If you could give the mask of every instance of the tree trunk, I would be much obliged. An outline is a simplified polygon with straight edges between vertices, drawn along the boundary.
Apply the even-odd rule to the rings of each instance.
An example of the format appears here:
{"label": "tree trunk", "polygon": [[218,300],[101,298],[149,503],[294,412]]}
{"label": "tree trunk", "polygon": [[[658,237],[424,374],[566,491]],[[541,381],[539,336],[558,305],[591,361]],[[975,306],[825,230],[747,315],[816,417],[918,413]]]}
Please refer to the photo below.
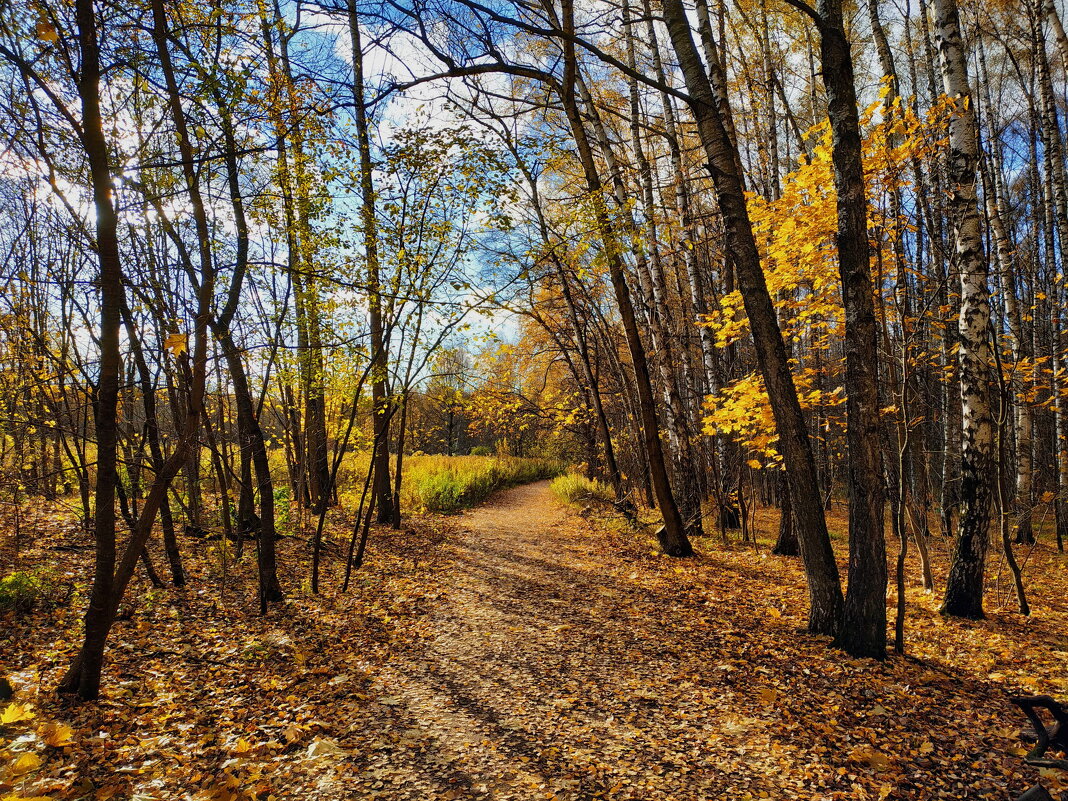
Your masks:
{"label": "tree trunk", "polygon": [[78,88],[82,109],[82,144],[89,163],[96,220],[96,244],[101,297],[100,328],[100,357],[94,402],[97,457],[96,469],[94,533],[96,549],[93,584],[85,620],[85,634],[79,671],[68,673],[59,687],[61,692],[76,692],[84,701],[98,697],[104,649],[110,626],[110,605],[114,580],[116,522],[115,505],[118,423],[118,396],[121,373],[120,343],[121,309],[124,298],[108,147],[103,133],[99,93],[100,67],[95,15],[92,0],[76,0],[75,7],[81,65]]}
{"label": "tree trunk", "polygon": [[[183,173],[196,229],[200,262],[197,312],[194,323],[194,339],[191,368],[186,353],[179,354],[190,371],[189,393],[181,432],[175,449],[157,474],[122,558],[111,578],[108,596],[102,609],[94,610],[95,591],[91,599],[92,627],[87,613],[86,640],[61,683],[61,691],[76,691],[84,699],[95,698],[99,691],[100,674],[106,640],[122,598],[152,531],[157,512],[167,496],[171,483],[189,459],[203,409],[207,356],[207,330],[214,290],[214,272],[206,212],[195,171],[191,142],[169,53],[166,15],[161,0],[152,0],[153,27],[152,33],[166,86],[168,103],[182,160]],[[106,192],[110,185],[106,152],[100,154],[88,144],[91,136],[99,147],[105,145],[101,130],[97,90],[91,88],[87,93],[93,101],[85,110],[83,123],[95,189],[99,177]],[[90,30],[89,36],[80,36],[84,67],[89,66],[93,87],[98,87],[99,74],[91,0],[79,0],[79,30]],[[106,314],[113,312],[116,320],[121,319],[121,308],[125,303],[116,251],[113,277],[119,281],[117,294],[110,298],[116,308],[103,308]],[[97,197],[98,210],[109,214],[110,236],[115,234],[114,210],[108,197],[102,209]],[[110,563],[114,564],[114,511],[112,505]],[[107,332],[117,338],[117,330]]]}
{"label": "tree trunk", "polygon": [[956,0],[933,0],[941,75],[945,93],[958,103],[950,122],[948,175],[950,194],[949,204],[954,226],[956,260],[960,277],[959,358],[961,405],[961,476],[959,525],[942,611],[946,614],[971,618],[982,618],[985,557],[988,550],[994,438],[989,379],[989,341],[990,307],[987,283],[988,275],[976,189],[976,174],[979,156],[974,116]]}
{"label": "tree trunk", "polygon": [[371,159],[369,125],[365,97],[361,37],[356,0],[347,0],[348,20],[353,59],[354,78],[353,82],[354,110],[360,160],[361,218],[363,226],[364,250],[369,298],[369,314],[372,368],[371,374],[373,427],[374,435],[381,444],[374,456],[376,466],[373,472],[373,491],[377,499],[378,523],[389,523],[394,515],[389,465],[389,414],[387,362],[388,358],[387,345],[383,327],[382,298],[380,290],[378,245],[373,174],[374,166]]}
{"label": "tree trunk", "polygon": [[849,492],[849,575],[838,644],[852,655],[884,659],[886,643],[886,595],[887,583],[881,453],[881,414],[878,396],[879,378],[878,340],[867,228],[867,205],[862,161],[860,129],[850,46],[845,33],[841,0],[824,0],[820,4],[821,62],[832,132],[832,159],[837,197],[838,226],[836,238],[845,322],[844,332]]}
{"label": "tree trunk", "polygon": [[[611,281],[632,362],[642,431],[654,494],[663,519],[663,525],[657,534],[662,548],[667,555],[685,557],[693,554],[686,529],[671,487],[659,431],[659,424],[646,352],[642,343],[622,260],[622,244],[609,215],[603,199],[604,188],[597,170],[592,149],[576,102],[575,89],[577,78],[574,44],[565,38],[564,44],[565,79],[558,90],[577,148],[609,269]],[[564,2],[563,19],[565,34],[573,28],[572,9],[569,2]]]}
{"label": "tree trunk", "polygon": [[799,548],[796,530],[793,517],[793,512],[788,479],[785,473],[780,473],[778,481],[778,490],[780,509],[780,519],[777,539],[772,551],[774,555],[789,556],[798,556]]}

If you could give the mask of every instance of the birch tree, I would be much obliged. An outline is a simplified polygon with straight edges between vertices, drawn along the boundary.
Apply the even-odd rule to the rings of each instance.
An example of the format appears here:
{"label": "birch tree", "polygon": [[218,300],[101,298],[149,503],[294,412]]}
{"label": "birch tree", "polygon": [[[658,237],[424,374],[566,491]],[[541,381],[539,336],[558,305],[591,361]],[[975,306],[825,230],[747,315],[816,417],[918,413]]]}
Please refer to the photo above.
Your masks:
{"label": "birch tree", "polygon": [[988,265],[984,250],[982,221],[976,190],[979,149],[957,0],[933,0],[934,22],[943,90],[956,103],[949,125],[948,189],[954,241],[954,256],[960,281],[961,309],[958,323],[961,414],[961,508],[955,545],[942,609],[945,614],[971,618],[982,618],[985,558],[988,547],[994,454],[994,429],[991,408],[989,331],[991,319],[988,280]]}

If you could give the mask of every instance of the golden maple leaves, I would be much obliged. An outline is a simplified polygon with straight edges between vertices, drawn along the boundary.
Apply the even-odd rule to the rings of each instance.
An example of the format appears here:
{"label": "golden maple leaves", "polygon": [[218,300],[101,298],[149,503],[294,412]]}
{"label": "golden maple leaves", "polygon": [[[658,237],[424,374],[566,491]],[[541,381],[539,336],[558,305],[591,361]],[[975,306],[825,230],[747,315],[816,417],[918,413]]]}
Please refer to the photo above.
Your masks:
{"label": "golden maple leaves", "polygon": [[[25,745],[17,749],[0,748],[0,792],[20,785],[23,781],[29,779],[47,763],[47,753],[43,757],[38,749],[42,746],[52,749],[61,749],[74,743],[74,729],[68,725],[53,721],[47,721],[38,726],[35,732],[24,735],[17,739]],[[12,701],[0,711],[0,731],[31,725],[37,718],[37,713],[32,705]],[[15,791],[0,795],[0,801],[52,801],[50,796],[25,796]],[[26,751],[26,745],[37,748]]]}

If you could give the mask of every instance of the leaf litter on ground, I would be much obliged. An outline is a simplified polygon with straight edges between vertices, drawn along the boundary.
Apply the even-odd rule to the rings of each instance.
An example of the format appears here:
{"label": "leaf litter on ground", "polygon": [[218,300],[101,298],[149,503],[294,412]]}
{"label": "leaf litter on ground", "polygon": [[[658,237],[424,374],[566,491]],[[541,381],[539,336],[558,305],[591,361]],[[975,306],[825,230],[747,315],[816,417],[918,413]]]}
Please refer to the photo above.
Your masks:
{"label": "leaf litter on ground", "polygon": [[[231,565],[224,585],[216,561],[202,542],[184,542],[190,576],[188,589],[156,591],[138,583],[110,642],[102,701],[76,706],[51,692],[76,647],[81,603],[5,620],[0,635],[0,672],[16,684],[17,698],[0,707],[0,799],[219,799],[559,799],[1005,799],[1034,783],[1038,774],[1022,763],[1021,717],[1006,699],[1015,692],[1066,693],[1066,559],[1044,544],[1031,552],[1028,570],[1036,615],[1021,619],[995,581],[987,621],[943,620],[934,597],[909,584],[908,655],[881,662],[850,659],[804,632],[805,586],[798,561],[710,538],[698,541],[699,557],[681,562],[651,553],[650,540],[610,518],[583,517],[553,500],[544,482],[508,491],[460,517],[423,517],[406,531],[375,530],[370,558],[345,596],[338,591],[342,560],[328,560],[319,597],[291,585],[288,602],[261,618],[254,612],[254,559]],[[306,542],[292,537],[279,542],[286,576],[307,575]],[[43,525],[38,540],[20,553],[20,563],[55,561],[54,540]],[[91,553],[70,556],[69,578],[85,587]],[[932,541],[939,581],[945,576],[945,547]],[[773,532],[774,518],[766,511],[756,524]],[[1057,790],[1062,778],[1047,774],[1042,780]],[[329,533],[343,538],[343,520]]]}

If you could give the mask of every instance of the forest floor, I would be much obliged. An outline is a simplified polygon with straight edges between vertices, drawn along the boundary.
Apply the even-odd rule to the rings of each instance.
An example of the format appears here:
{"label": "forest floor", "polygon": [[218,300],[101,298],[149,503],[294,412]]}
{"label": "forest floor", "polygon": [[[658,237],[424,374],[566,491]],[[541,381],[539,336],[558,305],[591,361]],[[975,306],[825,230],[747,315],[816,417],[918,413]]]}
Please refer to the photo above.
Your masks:
{"label": "forest floor", "polygon": [[[946,621],[937,612],[938,598],[911,588],[907,655],[880,662],[851,659],[803,631],[806,595],[799,563],[744,545],[701,539],[695,559],[673,560],[656,554],[653,541],[618,522],[558,505],[544,482],[508,490],[464,515],[415,521],[413,530],[375,533],[368,561],[346,595],[337,590],[341,558],[328,561],[321,596],[290,586],[290,600],[264,618],[255,615],[251,559],[224,577],[206,545],[190,560],[188,589],[150,591],[140,584],[111,637],[103,701],[77,706],[51,692],[76,643],[83,602],[0,620],[0,672],[16,685],[18,706],[0,708],[0,799],[335,799],[732,799],[1009,799],[1040,777],[1020,760],[1022,718],[1006,698],[1017,691],[1068,696],[1068,561],[1043,543],[1030,552],[1026,569],[1035,613],[1029,620],[1014,614],[993,556],[988,620],[977,622]],[[19,554],[18,566],[57,563],[83,587],[92,552],[55,549],[76,536],[44,521]],[[304,568],[306,544],[293,537],[280,541],[285,576]],[[938,581],[944,580],[945,546],[933,544]],[[772,531],[766,512],[757,526]]]}

